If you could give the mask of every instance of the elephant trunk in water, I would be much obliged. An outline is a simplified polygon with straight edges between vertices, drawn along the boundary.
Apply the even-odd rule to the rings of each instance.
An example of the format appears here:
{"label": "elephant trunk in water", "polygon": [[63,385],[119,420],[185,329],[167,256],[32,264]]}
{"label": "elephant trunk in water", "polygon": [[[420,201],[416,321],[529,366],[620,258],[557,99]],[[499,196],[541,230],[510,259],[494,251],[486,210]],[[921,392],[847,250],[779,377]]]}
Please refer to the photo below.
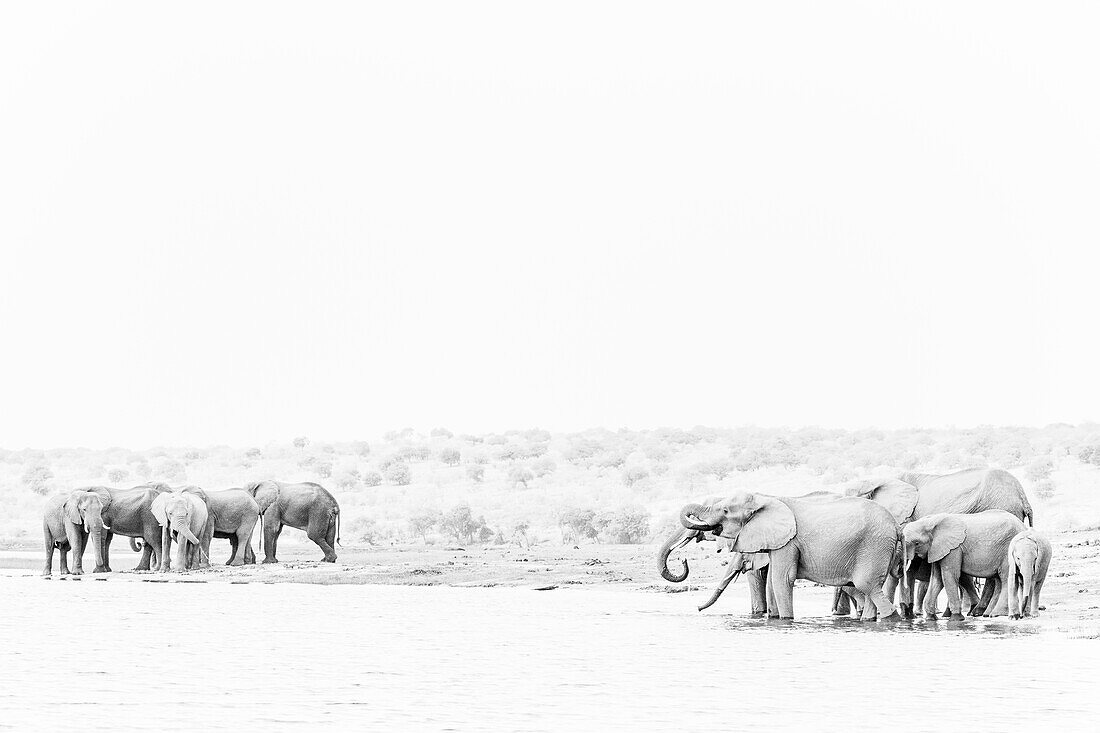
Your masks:
{"label": "elephant trunk in water", "polygon": [[93,547],[94,558],[97,571],[104,571],[107,565],[107,558],[103,556],[105,527],[102,518],[100,502],[96,500],[89,503],[84,516],[84,529],[88,534]]}
{"label": "elephant trunk in water", "polygon": [[682,571],[678,576],[668,568],[668,559],[671,552],[684,546],[697,537],[699,533],[695,530],[684,528],[671,534],[661,547],[658,553],[658,567],[661,577],[667,581],[675,583],[683,582],[688,577],[689,567],[686,560],[681,559]]}
{"label": "elephant trunk in water", "polygon": [[721,580],[710,598],[702,605],[697,609],[701,611],[705,610],[715,603],[729,585],[743,572],[745,559],[743,555],[735,551],[729,561],[729,565],[730,569],[726,576]]}

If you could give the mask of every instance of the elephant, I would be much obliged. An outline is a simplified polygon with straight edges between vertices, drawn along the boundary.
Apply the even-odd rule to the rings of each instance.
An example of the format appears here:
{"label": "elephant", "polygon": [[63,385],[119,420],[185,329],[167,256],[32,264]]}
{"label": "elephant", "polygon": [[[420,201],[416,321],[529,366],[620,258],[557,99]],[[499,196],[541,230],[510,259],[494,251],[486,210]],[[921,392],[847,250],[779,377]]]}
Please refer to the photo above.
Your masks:
{"label": "elephant", "polygon": [[[886,506],[902,526],[912,520],[940,513],[968,514],[994,509],[1002,509],[1033,525],[1033,510],[1020,482],[1008,472],[1000,469],[968,469],[944,475],[905,472],[895,479],[869,480],[848,489],[846,494],[870,499]],[[901,594],[901,612],[908,618],[914,617],[914,607],[922,607],[931,571],[921,560],[915,560]],[[964,577],[961,582],[973,607],[990,604],[993,587],[988,585],[979,601],[972,579]],[[887,579],[886,595],[893,599],[898,585],[893,579]],[[913,598],[914,587],[917,595],[915,605]]]}
{"label": "elephant", "polygon": [[1048,539],[1033,529],[1028,529],[1014,536],[1009,545],[1009,580],[1007,588],[1009,614],[1016,619],[1025,616],[1039,616],[1039,598],[1048,569],[1052,553],[1051,544]]}
{"label": "elephant", "polygon": [[[817,583],[836,586],[852,585],[869,599],[862,616],[864,620],[897,618],[894,608],[881,589],[893,563],[899,540],[898,524],[883,506],[865,499],[816,494],[799,497],[780,497],[741,491],[717,503],[685,505],[680,512],[680,523],[687,529],[714,533],[733,542],[733,549],[740,553],[767,553],[769,558],[766,588],[768,613],[770,617],[793,618],[793,592],[795,579],[807,579]],[[710,606],[728,585],[753,563],[731,562],[729,570],[703,608]]]}
{"label": "elephant", "polygon": [[[740,564],[749,582],[751,614],[756,617],[767,614],[766,580],[767,576],[768,553],[743,554],[733,549],[733,544],[730,540],[720,539],[711,532],[683,528],[672,533],[663,544],[658,553],[658,570],[662,578],[669,582],[678,583],[687,579],[689,572],[687,560],[681,560],[682,570],[679,575],[672,572],[668,566],[668,557],[672,552],[693,542],[712,541],[719,540],[719,553],[724,549],[730,551],[731,555],[726,568]],[[745,568],[746,561],[750,567]]]}
{"label": "elephant", "polygon": [[[170,489],[162,484],[148,484],[128,489],[117,489],[97,486],[86,489],[97,494],[101,501],[101,515],[98,522],[93,516],[92,523],[101,525],[106,531],[102,536],[102,561],[104,571],[111,572],[109,547],[115,534],[129,537],[131,549],[143,552],[135,570],[149,570],[153,556],[160,557],[160,526],[150,509],[156,496]],[[139,546],[135,540],[141,540],[143,544]]]}
{"label": "elephant", "polygon": [[276,563],[277,542],[283,527],[287,526],[306,531],[308,538],[322,548],[325,562],[335,562],[337,558],[334,547],[339,541],[339,505],[333,496],[319,484],[309,482],[292,484],[268,480],[245,485],[245,491],[254,498],[259,508],[265,557],[263,563]]}
{"label": "elephant", "polygon": [[[1010,572],[1009,546],[1013,538],[1024,530],[1024,523],[1007,511],[996,509],[972,514],[939,513],[911,521],[902,528],[904,565],[907,572],[915,557],[925,558],[932,566],[929,594],[925,597],[924,618],[936,618],[936,601],[941,585],[947,591],[948,607],[944,614],[945,618],[961,614],[960,576],[964,574],[978,578],[996,578],[1001,588],[1007,588]],[[995,606],[982,603],[971,614],[998,615],[1006,600],[1002,592]]]}
{"label": "elephant", "polygon": [[171,569],[170,549],[173,536],[178,543],[177,566],[179,570],[190,569],[199,565],[202,557],[202,541],[199,536],[204,534],[209,517],[209,511],[203,497],[193,491],[184,489],[160,494],[153,500],[152,511],[161,527],[161,553],[160,572],[166,572]]}
{"label": "elephant", "polygon": [[50,576],[52,572],[52,559],[55,548],[60,550],[59,570],[63,576],[70,573],[65,554],[69,549],[73,549],[73,567],[70,574],[83,575],[82,559],[86,539],[91,538],[95,561],[94,573],[107,572],[103,554],[103,535],[107,531],[102,519],[102,502],[100,496],[93,491],[78,489],[66,494],[51,497],[47,502],[44,513],[43,526],[46,555],[43,576]]}
{"label": "elephant", "polygon": [[239,566],[247,563],[251,564],[255,563],[255,556],[251,547],[251,539],[255,526],[259,519],[259,506],[249,493],[238,487],[219,491],[208,491],[195,487],[190,487],[184,490],[200,496],[205,502],[209,511],[210,519],[201,536],[203,553],[209,559],[209,548],[213,538],[229,539],[232,549],[231,556],[226,565]]}

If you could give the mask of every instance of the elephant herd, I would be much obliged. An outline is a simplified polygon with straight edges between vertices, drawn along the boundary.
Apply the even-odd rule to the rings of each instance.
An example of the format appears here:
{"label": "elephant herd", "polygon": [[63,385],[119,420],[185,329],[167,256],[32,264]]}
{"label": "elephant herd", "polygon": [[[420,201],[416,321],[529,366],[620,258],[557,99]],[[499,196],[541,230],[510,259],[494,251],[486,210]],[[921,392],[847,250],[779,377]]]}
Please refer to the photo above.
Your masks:
{"label": "elephant herd", "polygon": [[[51,575],[54,550],[60,550],[60,573],[82,575],[84,549],[91,542],[95,564],[93,572],[111,572],[109,548],[115,534],[130,538],[131,550],[143,552],[135,570],[171,570],[171,541],[177,542],[176,568],[185,569],[208,566],[212,538],[229,539],[232,553],[227,565],[239,565],[256,562],[250,542],[257,522],[261,523],[261,547],[265,554],[264,563],[275,563],[279,536],[285,526],[306,531],[308,538],[321,547],[326,562],[336,562],[335,546],[339,541],[339,507],[334,497],[318,484],[263,481],[220,491],[209,491],[193,486],[174,488],[161,484],[149,484],[127,489],[92,486],[52,497],[47,501],[43,521],[46,557],[43,575]],[[66,555],[72,549],[73,565],[69,568]]]}
{"label": "elephant herd", "polygon": [[[680,509],[680,528],[663,543],[658,555],[658,569],[665,581],[684,582],[689,572],[686,560],[678,573],[668,567],[670,553],[691,543],[712,540],[731,552],[726,573],[700,611],[713,604],[731,582],[743,574],[748,577],[752,614],[793,619],[793,589],[797,578],[835,587],[833,613],[849,615],[851,600],[861,620],[914,618],[914,593],[925,618],[936,618],[938,597],[942,589],[948,594],[944,617],[962,617],[962,598],[965,593],[971,615],[1038,615],[1040,594],[1049,566],[1052,545],[1033,528],[1033,511],[1020,482],[1005,470],[973,469],[946,475],[906,473],[895,479],[864,482],[843,494],[821,491],[798,497],[780,497],[741,491],[727,498],[689,504]],[[986,579],[979,598],[974,580]]]}

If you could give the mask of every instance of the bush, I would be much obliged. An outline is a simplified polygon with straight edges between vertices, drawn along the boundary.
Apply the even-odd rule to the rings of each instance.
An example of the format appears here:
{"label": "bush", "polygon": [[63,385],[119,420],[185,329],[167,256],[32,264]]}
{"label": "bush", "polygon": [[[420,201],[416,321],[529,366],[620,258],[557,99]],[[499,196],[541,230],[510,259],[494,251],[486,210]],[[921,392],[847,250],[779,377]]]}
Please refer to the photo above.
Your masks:
{"label": "bush", "polygon": [[1052,458],[1048,456],[1043,456],[1033,460],[1028,466],[1025,472],[1026,477],[1033,482],[1039,482],[1050,478],[1054,465]]}
{"label": "bush", "polygon": [[354,441],[351,445],[351,449],[354,454],[363,457],[369,456],[371,451],[370,445],[365,441]]}
{"label": "bush", "polygon": [[622,472],[621,478],[624,485],[632,487],[637,483],[649,477],[649,472],[646,468],[639,466],[626,467]]}
{"label": "bush", "polygon": [[262,452],[259,448],[253,447],[246,450],[244,454],[246,458],[252,459],[254,460],[262,457]]}
{"label": "bush", "polygon": [[147,462],[142,461],[134,465],[134,472],[141,480],[148,480],[152,474],[152,470],[150,466]]}
{"label": "bush", "polygon": [[1053,482],[1048,479],[1044,479],[1037,482],[1034,487],[1035,494],[1041,499],[1046,500],[1052,498],[1055,492],[1055,488]]}
{"label": "bush", "polygon": [[461,460],[461,455],[459,450],[452,447],[448,447],[440,450],[439,453],[439,460],[446,465],[458,465]]}
{"label": "bush", "polygon": [[446,438],[448,439],[454,437],[452,431],[442,427],[438,427],[434,428],[430,431],[430,436],[433,438]]}
{"label": "bush", "polygon": [[641,506],[633,506],[621,509],[617,511],[604,513],[597,518],[596,524],[601,525],[601,532],[609,541],[622,544],[638,544],[644,542],[648,539],[650,531],[650,513]]}
{"label": "bush", "polygon": [[414,535],[426,541],[428,533],[432,531],[439,522],[441,517],[438,512],[427,510],[423,510],[413,514],[408,521],[409,527]]}
{"label": "bush", "polygon": [[110,483],[114,484],[118,484],[126,480],[129,476],[129,471],[123,468],[116,468],[118,467],[107,470],[107,478]]}
{"label": "bush", "polygon": [[591,509],[575,509],[571,508],[563,511],[558,520],[559,528],[561,530],[563,543],[578,542],[582,539],[596,539],[597,531],[594,524],[595,512]]}
{"label": "bush", "polygon": [[322,478],[327,478],[331,477],[333,467],[331,461],[317,461],[313,469],[316,475]]}
{"label": "bush", "polygon": [[524,489],[528,487],[528,482],[534,479],[534,475],[532,471],[524,466],[517,465],[510,468],[508,474],[508,478],[512,485],[523,484]]}
{"label": "bush", "polygon": [[540,478],[548,475],[554,472],[557,467],[555,462],[550,457],[543,457],[534,461],[530,467],[536,477]]}
{"label": "bush", "polygon": [[179,461],[172,459],[164,459],[158,463],[155,474],[159,478],[170,483],[186,481],[186,471],[184,465]]}
{"label": "bush", "polygon": [[466,467],[466,476],[470,479],[478,483],[482,482],[484,478],[485,466],[478,464],[471,464]]}
{"label": "bush", "polygon": [[54,475],[48,466],[41,464],[35,464],[27,467],[20,479],[24,485],[32,491],[40,495],[46,495],[50,493],[50,488],[48,482],[54,478]]}
{"label": "bush", "polygon": [[411,482],[411,472],[408,466],[402,462],[394,462],[387,466],[383,471],[386,480],[392,484],[400,486],[409,485]]}
{"label": "bush", "polygon": [[453,537],[458,541],[472,542],[485,525],[484,518],[474,519],[471,508],[466,504],[460,504],[447,511],[440,520],[439,525],[441,531]]}
{"label": "bush", "polygon": [[373,546],[385,538],[385,533],[380,530],[376,520],[372,517],[364,516],[360,516],[350,523],[349,528],[353,538],[357,541]]}
{"label": "bush", "polygon": [[359,472],[356,468],[348,468],[339,472],[335,480],[335,485],[339,488],[345,490],[354,490],[358,485],[361,478]]}
{"label": "bush", "polygon": [[366,471],[362,476],[361,480],[364,486],[371,487],[375,487],[381,485],[384,481],[382,474],[376,471]]}
{"label": "bush", "polygon": [[306,436],[301,436],[293,439],[292,443],[294,447],[301,449],[305,448],[309,444],[309,440]]}

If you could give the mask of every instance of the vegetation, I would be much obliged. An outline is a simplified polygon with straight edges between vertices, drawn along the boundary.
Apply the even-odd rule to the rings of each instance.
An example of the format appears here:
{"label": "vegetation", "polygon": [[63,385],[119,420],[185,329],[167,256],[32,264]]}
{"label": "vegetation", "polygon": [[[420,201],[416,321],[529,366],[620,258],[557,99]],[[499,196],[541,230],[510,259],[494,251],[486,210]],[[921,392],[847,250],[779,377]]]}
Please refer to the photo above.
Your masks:
{"label": "vegetation", "polygon": [[842,491],[854,480],[912,470],[942,473],[970,467],[1000,466],[1016,474],[1035,503],[1039,526],[1052,530],[1100,525],[1100,424],[1057,425],[1040,428],[983,427],[953,430],[714,429],[595,430],[566,434],[535,430],[516,430],[483,435],[457,434],[440,427],[424,435],[406,427],[370,442],[322,443],[303,438],[260,446],[161,447],[139,452],[123,448],[0,450],[0,495],[7,500],[0,522],[0,545],[39,543],[42,497],[77,486],[101,484],[125,486],[152,480],[220,489],[266,478],[321,482],[339,498],[347,531],[345,543],[540,543],[651,542],[675,525],[677,509],[686,501],[750,488],[777,494],[795,494],[822,489]]}

